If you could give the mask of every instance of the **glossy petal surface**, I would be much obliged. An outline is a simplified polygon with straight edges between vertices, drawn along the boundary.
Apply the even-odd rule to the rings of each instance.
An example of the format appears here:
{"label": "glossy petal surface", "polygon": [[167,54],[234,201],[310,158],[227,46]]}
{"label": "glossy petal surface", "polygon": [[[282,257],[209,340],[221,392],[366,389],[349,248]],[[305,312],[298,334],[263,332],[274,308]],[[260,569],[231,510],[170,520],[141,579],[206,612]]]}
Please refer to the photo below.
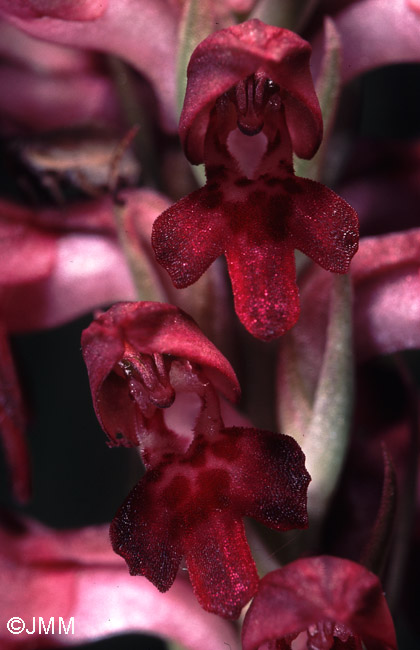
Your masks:
{"label": "glossy petal surface", "polygon": [[[243,650],[257,650],[267,642],[283,639],[306,630],[313,630],[314,626],[331,622],[334,636],[345,643],[349,637],[354,637],[356,642],[361,639],[369,650],[394,650],[396,646],[395,632],[390,613],[378,578],[362,566],[351,561],[329,556],[322,556],[298,560],[264,577],[260,584],[259,590],[247,614],[243,629]],[[331,647],[329,642],[320,638],[318,648],[326,650]],[[355,646],[343,645],[347,648]]]}

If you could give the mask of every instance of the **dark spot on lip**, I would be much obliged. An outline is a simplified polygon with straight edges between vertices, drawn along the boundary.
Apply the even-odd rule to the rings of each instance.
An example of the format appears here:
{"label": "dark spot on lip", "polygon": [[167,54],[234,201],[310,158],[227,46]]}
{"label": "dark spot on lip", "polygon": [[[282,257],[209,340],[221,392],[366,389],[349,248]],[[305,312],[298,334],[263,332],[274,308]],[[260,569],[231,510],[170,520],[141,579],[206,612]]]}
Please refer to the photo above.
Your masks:
{"label": "dark spot on lip", "polygon": [[237,125],[240,131],[245,135],[250,136],[254,136],[261,132],[262,129],[264,125],[263,121],[260,125],[254,126],[249,126],[245,124],[241,123],[238,119]]}

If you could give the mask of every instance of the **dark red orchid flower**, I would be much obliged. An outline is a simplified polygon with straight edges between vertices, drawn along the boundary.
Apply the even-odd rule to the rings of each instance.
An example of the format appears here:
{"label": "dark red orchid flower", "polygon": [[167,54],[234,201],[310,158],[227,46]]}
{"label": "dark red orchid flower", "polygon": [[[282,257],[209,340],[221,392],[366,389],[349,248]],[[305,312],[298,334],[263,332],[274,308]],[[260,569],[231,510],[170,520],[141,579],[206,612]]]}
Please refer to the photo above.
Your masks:
{"label": "dark red orchid flower", "polygon": [[358,223],[355,211],[331,190],[318,183],[294,176],[292,157],[294,153],[303,158],[312,158],[322,139],[322,119],[309,68],[310,44],[288,30],[266,25],[255,19],[212,34],[196,48],[189,63],[187,92],[180,123],[180,135],[187,156],[193,164],[205,163],[207,179],[206,186],[185,197],[158,217],[154,225],[152,240],[157,259],[169,273],[175,286],[181,288],[193,284],[219,255],[225,254],[233,287],[236,311],[242,322],[253,335],[265,340],[277,337],[293,326],[299,315],[298,291],[295,276],[294,248],[298,248],[327,270],[345,274],[358,245]]}
{"label": "dark red orchid flower", "polygon": [[397,646],[393,622],[378,578],[364,567],[354,562],[330,556],[323,556],[297,560],[281,569],[268,574],[261,581],[258,592],[245,618],[243,629],[243,650],[291,650],[293,640],[303,632],[301,644],[295,647],[310,650],[363,650],[395,650]]}
{"label": "dark red orchid flower", "polygon": [[166,423],[163,412],[174,404],[176,392],[198,395],[208,416],[207,428],[212,426],[211,404],[215,401],[216,406],[214,416],[218,424],[219,410],[218,400],[213,393],[215,388],[232,401],[239,393],[239,386],[233,370],[227,360],[201,332],[193,320],[186,314],[173,305],[150,302],[131,303],[126,302],[115,305],[105,313],[98,316],[82,334],[82,348],[88,371],[95,412],[102,427],[113,445],[133,446],[141,444],[145,466],[154,465],[161,460],[161,451],[182,451],[190,441],[177,436]]}
{"label": "dark red orchid flower", "polygon": [[184,455],[172,455],[145,475],[133,490],[111,524],[111,538],[114,550],[125,558],[132,574],[146,576],[161,591],[167,591],[174,581],[181,561],[184,556],[195,594],[203,608],[226,618],[237,618],[242,608],[254,594],[258,585],[258,575],[246,540],[242,517],[249,516],[276,530],[307,527],[306,494],[310,478],[304,467],[304,456],[295,440],[291,437],[253,429],[234,427],[220,430],[211,436],[198,435]]}
{"label": "dark red orchid flower", "polygon": [[[181,560],[185,556],[193,588],[203,608],[228,618],[235,618],[255,592],[258,584],[256,568],[246,541],[242,517],[250,516],[277,530],[307,527],[306,494],[310,478],[304,466],[304,456],[297,443],[290,437],[254,429],[224,426],[218,392],[233,400],[240,390],[234,372],[225,358],[203,335],[193,320],[175,306],[151,302],[119,303],[97,318],[82,334],[82,346],[97,416],[113,444],[139,445],[147,470],[117,514],[111,526],[111,537],[114,550],[125,558],[132,574],[146,576],[160,591],[167,591],[174,582]],[[189,403],[198,397],[199,407],[195,411],[189,437],[185,437],[170,427],[164,416],[182,395],[187,394],[188,402],[181,402],[181,418],[189,419]]]}

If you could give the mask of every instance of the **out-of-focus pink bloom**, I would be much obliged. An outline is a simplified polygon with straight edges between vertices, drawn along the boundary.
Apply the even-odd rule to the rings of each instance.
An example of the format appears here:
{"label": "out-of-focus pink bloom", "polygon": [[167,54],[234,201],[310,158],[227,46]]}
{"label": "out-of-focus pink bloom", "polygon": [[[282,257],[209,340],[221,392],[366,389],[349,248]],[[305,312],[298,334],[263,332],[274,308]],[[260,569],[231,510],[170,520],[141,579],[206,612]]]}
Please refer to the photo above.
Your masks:
{"label": "out-of-focus pink bloom", "polygon": [[[64,208],[29,208],[4,200],[0,202],[0,335],[0,428],[11,473],[14,492],[20,500],[25,500],[29,493],[29,474],[27,453],[24,442],[25,419],[22,398],[8,342],[8,335],[57,326],[93,310],[121,299],[133,299],[136,293],[125,259],[117,240],[114,224],[114,207],[110,197],[68,205]],[[146,256],[151,258],[150,235],[152,223],[156,215],[167,203],[163,197],[150,190],[128,190],[123,193],[127,222],[136,234]]]}
{"label": "out-of-focus pink bloom", "polygon": [[415,11],[417,11],[419,14],[420,12],[420,4],[419,0],[407,0],[408,6]]}
{"label": "out-of-focus pink bloom", "polygon": [[187,196],[163,213],[154,224],[152,240],[158,261],[165,267],[178,289],[194,283],[219,255],[226,254],[238,315],[249,331],[257,337],[267,340],[277,337],[295,324],[299,313],[298,292],[295,279],[294,248],[300,249],[325,268],[338,273],[346,273],[351,259],[357,249],[358,227],[356,212],[326,186],[294,176],[292,161],[293,152],[304,158],[311,158],[318,148],[322,135],[322,120],[309,69],[310,46],[294,33],[253,20],[215,33],[202,42],[193,53],[188,70],[188,86],[180,124],[180,134],[187,157],[193,163],[205,162],[207,179],[205,187]]}
{"label": "out-of-focus pink bloom", "polygon": [[[79,21],[65,14],[64,10],[60,17],[49,17],[47,10],[40,18],[16,16],[11,7],[15,4],[10,2],[0,7],[0,11],[6,19],[25,31],[39,38],[75,47],[109,53],[119,57],[131,64],[151,83],[158,97],[161,119],[166,129],[175,130],[176,124],[175,91],[175,66],[177,46],[178,29],[181,13],[181,3],[176,0],[114,0],[108,3],[98,2],[95,6],[102,5],[101,15],[93,20]],[[72,2],[74,12],[80,2]]]}
{"label": "out-of-focus pink bloom", "polygon": [[[9,332],[22,332],[59,325],[99,307],[121,300],[134,298],[136,294],[127,265],[118,243],[114,225],[114,207],[110,196],[68,205],[63,208],[28,208],[4,200],[0,202],[0,268],[1,272],[0,291],[0,318]],[[125,202],[125,211],[140,244],[150,250],[144,255],[151,256],[150,244],[146,243],[150,233],[152,221],[158,210],[167,204],[165,199],[151,190],[126,190],[121,195]]]}
{"label": "out-of-focus pink bloom", "polygon": [[[320,2],[320,13],[332,17],[339,34],[342,48],[342,80],[346,82],[367,71],[377,67],[397,63],[420,61],[420,18],[414,7],[419,2],[411,0],[352,0],[339,2],[327,0],[327,2]],[[310,40],[313,44],[315,68],[318,68],[323,52],[322,37],[320,35]]]}
{"label": "out-of-focus pink bloom", "polygon": [[[354,290],[354,336],[356,359],[360,362],[378,355],[387,354],[402,350],[420,347],[420,229],[412,229],[399,233],[392,233],[379,236],[362,238],[360,242],[360,248],[351,269],[351,277]],[[296,334],[302,360],[308,355],[305,362],[306,368],[305,377],[315,381],[320,367],[323,344],[325,337],[331,279],[328,274],[319,269],[313,268],[301,284],[302,315]]]}
{"label": "out-of-focus pink bloom", "polygon": [[[133,578],[128,575],[125,564],[110,548],[107,527],[92,527],[74,531],[52,531],[34,522],[8,519],[2,521],[0,532],[0,572],[2,583],[0,606],[4,623],[0,631],[1,648],[7,650],[45,648],[52,637],[52,632],[39,634],[39,624],[41,617],[47,629],[52,616],[54,623],[54,645],[69,645],[98,640],[111,635],[137,632],[153,634],[176,641],[191,650],[211,650],[226,643],[234,650],[239,650],[240,645],[233,627],[217,617],[202,610],[197,603],[187,580],[179,576],[169,594],[161,594],[144,578]],[[34,630],[34,634],[11,634],[6,627],[7,620],[18,616],[23,620],[28,631]],[[60,616],[68,634],[60,625]]]}
{"label": "out-of-focus pink bloom", "polygon": [[[2,56],[0,67],[0,112],[2,117],[1,132],[6,136],[24,132],[34,132],[92,124],[112,127],[119,126],[121,122],[121,111],[114,83],[101,66],[100,57],[92,53],[41,41],[30,36],[2,20],[0,24],[0,49]],[[80,97],[84,98],[83,102],[79,101]]]}
{"label": "out-of-focus pink bloom", "polygon": [[82,334],[82,348],[88,371],[95,412],[102,427],[109,437],[111,444],[129,446],[141,444],[144,463],[148,465],[160,462],[163,454],[170,450],[182,451],[191,440],[178,439],[177,434],[169,429],[164,420],[162,409],[168,409],[174,402],[176,392],[198,393],[208,407],[210,402],[205,397],[208,385],[212,385],[232,401],[239,393],[239,386],[232,368],[225,358],[202,333],[190,317],[173,305],[150,302],[135,303],[118,303],[105,313],[98,316]]}
{"label": "out-of-focus pink bloom", "polygon": [[378,578],[364,567],[351,561],[329,556],[323,556],[297,560],[281,569],[268,574],[262,579],[258,592],[245,618],[243,629],[243,650],[275,649],[290,650],[293,642],[300,633],[304,633],[296,643],[302,642],[299,648],[310,650],[329,650],[334,647],[351,650],[361,650],[362,646],[369,650],[395,650],[397,646],[393,622]]}
{"label": "out-of-focus pink bloom", "polygon": [[307,527],[306,492],[310,478],[304,467],[304,457],[298,445],[291,437],[255,429],[235,428],[222,429],[210,436],[197,435],[186,453],[178,456],[168,454],[164,461],[146,474],[133,490],[113,520],[111,527],[111,538],[115,551],[125,558],[133,575],[146,575],[161,592],[168,590],[175,579],[181,560],[185,558],[194,591],[201,605],[207,610],[228,618],[236,618],[257,589],[259,577],[246,540],[242,518],[247,515],[276,530],[287,530]]}
{"label": "out-of-focus pink bloom", "polygon": [[[118,512],[111,526],[111,538],[115,551],[125,558],[132,574],[147,576],[160,591],[167,591],[173,583],[181,561],[185,557],[194,590],[202,607],[222,616],[236,618],[257,588],[258,576],[245,536],[242,517],[251,516],[277,530],[307,527],[306,492],[310,478],[304,467],[304,457],[297,443],[290,437],[249,428],[225,427],[222,417],[219,393],[231,400],[237,396],[239,387],[235,374],[225,358],[204,336],[191,318],[174,306],[151,302],[119,303],[97,318],[82,334],[82,348],[88,370],[95,411],[102,426],[113,444],[139,445],[147,471]],[[171,427],[171,410],[178,405],[178,418],[184,422],[184,432]]]}

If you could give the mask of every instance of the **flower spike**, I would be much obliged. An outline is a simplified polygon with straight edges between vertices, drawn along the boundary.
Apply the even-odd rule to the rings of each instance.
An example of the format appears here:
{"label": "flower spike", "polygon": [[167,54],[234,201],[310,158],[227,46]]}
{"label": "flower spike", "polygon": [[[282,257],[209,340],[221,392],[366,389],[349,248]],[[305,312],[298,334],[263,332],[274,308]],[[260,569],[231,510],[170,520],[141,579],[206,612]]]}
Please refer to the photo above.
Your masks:
{"label": "flower spike", "polygon": [[187,156],[192,163],[205,162],[207,181],[205,186],[182,199],[162,213],[154,223],[152,242],[158,262],[168,271],[175,286],[182,288],[194,283],[220,254],[225,254],[232,283],[236,311],[243,324],[256,337],[267,341],[280,336],[294,325],[300,314],[293,249],[298,248],[327,270],[337,273],[346,273],[358,246],[358,220],[355,211],[342,199],[324,185],[293,175],[293,153],[304,158],[312,158],[322,138],[322,119],[309,68],[310,45],[288,30],[265,25],[257,19],[213,33],[195,49],[190,62],[186,97],[180,123],[180,135]]}

